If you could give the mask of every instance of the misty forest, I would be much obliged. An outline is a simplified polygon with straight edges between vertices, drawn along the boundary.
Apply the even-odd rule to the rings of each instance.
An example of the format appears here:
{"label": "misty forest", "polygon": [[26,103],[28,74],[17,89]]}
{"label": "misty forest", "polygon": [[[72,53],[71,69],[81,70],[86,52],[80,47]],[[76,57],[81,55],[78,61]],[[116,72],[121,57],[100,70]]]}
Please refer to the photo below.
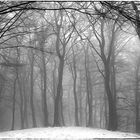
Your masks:
{"label": "misty forest", "polygon": [[129,1],[119,2],[98,1],[94,2],[73,2],[21,1],[0,1],[0,131],[4,131],[31,128],[40,127],[73,126],[77,126],[106,129],[116,131],[123,131],[140,133],[140,2]]}

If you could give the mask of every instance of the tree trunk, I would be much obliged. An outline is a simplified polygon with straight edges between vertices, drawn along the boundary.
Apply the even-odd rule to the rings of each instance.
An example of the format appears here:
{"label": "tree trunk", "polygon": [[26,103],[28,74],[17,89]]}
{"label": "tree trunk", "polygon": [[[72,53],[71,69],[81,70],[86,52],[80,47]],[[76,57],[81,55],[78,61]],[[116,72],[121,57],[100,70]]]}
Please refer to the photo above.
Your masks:
{"label": "tree trunk", "polygon": [[89,87],[88,100],[89,116],[88,121],[88,126],[92,127],[93,125],[93,112],[92,108],[93,102],[92,89],[91,78],[90,80],[91,76],[89,72],[88,71],[88,76],[89,84],[88,82],[89,86],[88,84]]}
{"label": "tree trunk", "polygon": [[73,84],[73,92],[74,96],[75,110],[74,114],[75,118],[75,125],[78,126],[79,126],[79,122],[78,111],[79,113],[78,106],[77,92],[76,90],[77,80],[76,62],[74,51],[72,47],[73,55],[73,65],[71,66],[70,64],[71,74],[72,72]]}
{"label": "tree trunk", "polygon": [[105,71],[105,75],[104,79],[105,89],[108,99],[109,114],[108,127],[109,130],[113,130],[113,131],[117,130],[117,119],[116,104],[114,102],[114,98],[112,92],[111,93],[110,82],[110,73],[109,64],[107,63],[104,64]]}
{"label": "tree trunk", "polygon": [[76,77],[74,78],[73,89],[74,96],[75,108],[75,122],[76,126],[79,126],[78,111],[78,103],[77,99],[76,86]]}
{"label": "tree trunk", "polygon": [[112,46],[111,63],[110,61],[110,86],[111,92],[113,99],[114,109],[116,118],[115,116],[115,120],[116,119],[115,121],[116,125],[117,128],[118,124],[117,109],[116,108],[117,104],[117,100],[116,87],[116,78],[115,63],[115,46]]}
{"label": "tree trunk", "polygon": [[62,89],[60,101],[60,121],[62,126],[66,125],[65,124],[63,112],[63,86]]}
{"label": "tree trunk", "polygon": [[79,126],[78,111],[78,103],[77,96],[76,87],[77,75],[75,63],[74,61],[74,76],[73,89],[74,96],[75,108],[75,122],[76,126]]}
{"label": "tree trunk", "polygon": [[83,110],[82,105],[82,88],[81,90],[82,84],[82,80],[81,76],[82,78],[81,73],[79,70],[80,76],[79,75],[80,80],[79,78],[80,81],[78,82],[80,82],[78,87],[79,99],[79,125],[82,126],[83,124],[82,117],[83,119],[82,115],[83,117],[82,113],[83,115],[82,110]]}
{"label": "tree trunk", "polygon": [[104,118],[105,122],[104,125],[106,129],[108,126],[108,103],[106,94],[104,94]]}
{"label": "tree trunk", "polygon": [[47,78],[46,68],[45,59],[44,52],[42,52],[42,57],[43,71],[43,106],[44,120],[44,126],[48,126],[48,115],[47,102],[47,94],[46,96],[47,92],[46,94],[47,86],[47,80],[46,82]]}
{"label": "tree trunk", "polygon": [[86,86],[87,98],[88,112],[88,121],[87,126],[92,127],[93,125],[93,112],[92,108],[93,102],[92,90],[92,86],[91,75],[89,69],[89,61],[88,50],[89,49],[85,50],[85,71],[86,75],[85,73],[86,77]]}
{"label": "tree trunk", "polygon": [[[26,89],[25,89],[26,86],[25,86],[25,81],[23,82],[23,96],[24,96],[24,126],[25,128],[28,128],[28,114],[27,114],[28,113],[27,107],[29,106],[27,105],[27,95],[26,95]],[[25,80],[25,79],[24,79]]]}
{"label": "tree trunk", "polygon": [[30,86],[31,90],[30,101],[31,108],[32,116],[33,127],[36,127],[37,125],[35,115],[34,101],[33,96],[34,98],[34,78],[33,80],[34,72],[34,55],[31,49],[31,69],[30,80],[30,84],[31,88]]}
{"label": "tree trunk", "polygon": [[21,125],[21,129],[24,129],[24,111],[23,113],[24,105],[23,96],[21,84],[19,77],[19,76],[18,74],[18,78],[17,81],[18,79],[18,84],[20,95],[20,113]]}
{"label": "tree trunk", "polygon": [[140,111],[139,113],[140,105],[140,101],[139,88],[140,84],[139,79],[139,71],[140,65],[139,61],[140,61],[139,59],[136,67],[136,71],[135,75],[136,73],[135,80],[135,127],[136,133],[140,133]]}
{"label": "tree trunk", "polygon": [[13,99],[12,112],[12,123],[11,130],[14,130],[15,118],[15,114],[16,100],[16,83],[17,79],[17,75],[16,73],[16,77],[14,81],[14,85],[13,89],[14,87],[13,95]]}
{"label": "tree trunk", "polygon": [[53,80],[53,98],[54,100],[56,95],[56,91],[57,83],[56,85],[57,81],[56,78],[57,80],[56,75],[56,63],[55,66],[52,72]]}
{"label": "tree trunk", "polygon": [[64,62],[64,58],[63,57],[59,59],[61,61],[59,61],[58,76],[58,82],[56,94],[55,98],[54,109],[54,126],[60,126],[61,124],[60,120],[61,114],[61,107],[62,93],[62,84],[63,76]]}

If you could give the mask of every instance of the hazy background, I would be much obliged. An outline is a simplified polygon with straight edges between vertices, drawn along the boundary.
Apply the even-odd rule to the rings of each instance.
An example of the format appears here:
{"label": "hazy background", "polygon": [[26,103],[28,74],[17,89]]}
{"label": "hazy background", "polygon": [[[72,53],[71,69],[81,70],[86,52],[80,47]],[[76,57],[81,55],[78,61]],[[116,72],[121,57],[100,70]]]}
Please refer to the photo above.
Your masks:
{"label": "hazy background", "polygon": [[[59,126],[86,126],[96,128],[108,128],[112,130],[116,130],[135,132],[136,123],[140,122],[138,118],[136,117],[140,108],[139,101],[140,103],[139,87],[140,81],[140,42],[134,27],[130,23],[120,19],[118,22],[110,19],[105,19],[99,15],[95,15],[94,18],[88,15],[72,10],[61,10],[35,11],[30,10],[22,13],[21,12],[12,12],[1,16],[0,27],[4,29],[1,31],[0,46],[0,131],[36,127]],[[71,5],[77,8],[81,5],[73,2],[62,3],[60,4],[56,2],[38,2],[39,6],[43,6],[48,8],[61,8],[62,5],[65,6]],[[98,3],[91,4],[87,2],[82,4],[95,12],[94,5],[98,8],[100,7]],[[8,30],[8,25],[13,23],[14,17],[18,17],[17,21]],[[6,31],[2,36],[5,29]]]}

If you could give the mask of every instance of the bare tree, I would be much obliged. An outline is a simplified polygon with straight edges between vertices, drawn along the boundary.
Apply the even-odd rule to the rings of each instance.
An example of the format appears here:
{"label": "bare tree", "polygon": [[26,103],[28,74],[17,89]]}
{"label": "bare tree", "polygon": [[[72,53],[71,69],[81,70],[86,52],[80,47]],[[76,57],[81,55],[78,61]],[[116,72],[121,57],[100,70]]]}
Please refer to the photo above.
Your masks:
{"label": "bare tree", "polygon": [[[62,87],[63,75],[65,59],[66,51],[67,44],[68,44],[70,40],[73,33],[72,25],[68,25],[70,26],[65,30],[66,29],[62,30],[63,29],[62,26],[64,25],[64,21],[66,22],[65,20],[66,16],[64,16],[64,11],[59,11],[59,17],[60,15],[59,20],[56,16],[56,13],[54,13],[55,19],[56,29],[55,34],[56,32],[56,52],[59,59],[58,74],[58,81],[56,95],[55,99],[54,116],[54,126],[58,126],[61,125],[62,121],[61,122],[62,116],[61,110],[62,104],[62,95],[63,97],[62,92],[63,94]],[[61,33],[63,33],[63,40],[61,37]]]}
{"label": "bare tree", "polygon": [[16,101],[16,87],[17,75],[17,71],[16,74],[14,81],[13,90],[13,99],[12,112],[12,123],[11,130],[14,130],[15,119],[15,115]]}
{"label": "bare tree", "polygon": [[77,92],[77,68],[76,67],[77,63],[76,58],[76,54],[75,54],[73,46],[72,47],[72,58],[73,56],[72,60],[72,64],[70,64],[70,70],[72,74],[73,82],[73,92],[74,96],[75,108],[75,125],[78,126],[79,126],[79,118],[78,113],[79,115],[78,104],[78,99],[77,95],[78,97]]}
{"label": "bare tree", "polygon": [[34,99],[34,55],[33,50],[30,50],[30,56],[31,54],[30,59],[30,67],[31,71],[29,72],[31,72],[30,77],[30,91],[31,89],[30,96],[30,102],[32,115],[33,127],[36,127],[37,125],[36,119],[35,116]]}
{"label": "bare tree", "polygon": [[[111,60],[113,48],[114,43],[115,39],[115,32],[118,31],[114,28],[116,27],[115,21],[112,27],[112,30],[111,35],[109,40],[110,40],[109,44],[107,48],[107,53],[105,48],[106,46],[106,39],[104,29],[105,31],[105,22],[103,18],[101,18],[100,21],[100,33],[95,29],[94,25],[90,19],[89,21],[92,25],[93,32],[98,41],[99,45],[100,52],[98,52],[98,51],[93,44],[88,38],[88,40],[91,46],[99,56],[101,59],[103,63],[104,67],[104,73],[98,66],[98,68],[104,79],[104,84],[106,93],[108,98],[109,116],[108,129],[111,130],[116,130],[117,128],[117,116],[116,103],[116,99],[115,92],[112,91],[113,88],[114,91],[114,84],[111,84],[113,81],[111,81],[111,69],[112,69],[111,62],[112,64]],[[112,85],[112,87],[110,86]],[[111,68],[110,67],[111,65]]]}
{"label": "bare tree", "polygon": [[48,37],[48,32],[47,34],[48,27],[45,27],[45,30],[43,27],[42,25],[41,32],[38,33],[37,36],[39,44],[40,49],[42,50],[41,53],[41,66],[40,70],[41,68],[41,73],[42,87],[43,85],[42,90],[42,105],[44,120],[44,126],[48,126],[48,112],[47,97],[47,75],[46,62],[46,58],[44,49],[45,45],[45,41],[46,41]]}
{"label": "bare tree", "polygon": [[86,84],[87,99],[88,109],[88,121],[87,126],[88,126],[92,127],[93,125],[93,107],[92,109],[93,105],[93,101],[92,88],[92,84],[90,70],[90,66],[89,62],[90,64],[89,57],[89,51],[88,47],[86,48],[84,48],[85,56],[85,63],[84,61],[85,65],[85,70]]}

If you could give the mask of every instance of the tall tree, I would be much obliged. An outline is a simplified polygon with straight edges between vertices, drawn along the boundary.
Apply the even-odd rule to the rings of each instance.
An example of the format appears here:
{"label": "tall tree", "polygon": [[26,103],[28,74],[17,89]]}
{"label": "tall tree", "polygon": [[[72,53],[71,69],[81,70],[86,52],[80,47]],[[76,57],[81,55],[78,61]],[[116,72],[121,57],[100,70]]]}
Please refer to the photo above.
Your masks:
{"label": "tall tree", "polygon": [[31,109],[32,115],[31,113],[32,117],[33,127],[36,127],[37,125],[35,114],[34,101],[34,54],[32,48],[30,51],[30,56],[31,54],[30,59],[30,69],[31,69],[30,73],[31,71],[30,76],[30,101]]}
{"label": "tall tree", "polygon": [[44,126],[48,126],[48,112],[47,97],[47,75],[46,62],[46,58],[44,49],[45,45],[45,42],[48,37],[48,32],[47,34],[48,27],[43,28],[43,24],[41,30],[37,35],[38,41],[39,42],[39,46],[42,51],[41,52],[41,69],[40,67],[41,71],[41,77],[43,86],[42,89],[42,105],[44,120]]}
{"label": "tall tree", "polygon": [[88,47],[86,48],[84,48],[85,56],[85,63],[84,61],[85,65],[85,70],[86,84],[87,99],[88,109],[88,121],[87,126],[88,126],[92,127],[93,125],[93,102],[92,87],[91,75],[90,70],[90,66],[89,62],[90,64],[89,58],[89,54],[90,56]]}
{"label": "tall tree", "polygon": [[108,129],[111,130],[116,130],[117,128],[117,118],[116,101],[116,97],[117,96],[113,95],[113,92],[111,88],[111,83],[114,81],[111,81],[111,67],[110,69],[111,63],[111,57],[113,49],[113,47],[115,39],[115,32],[118,30],[114,27],[116,27],[116,25],[115,21],[111,29],[111,35],[110,37],[108,46],[106,46],[107,42],[105,35],[105,28],[106,22],[103,17],[99,20],[100,22],[100,31],[98,31],[95,28],[93,21],[89,19],[90,24],[91,22],[93,32],[99,44],[99,48],[100,52],[98,50],[88,38],[88,40],[91,46],[95,51],[101,59],[104,67],[104,72],[102,72],[98,66],[98,68],[102,75],[104,79],[104,85],[108,100],[109,116]]}
{"label": "tall tree", "polygon": [[73,46],[72,47],[72,64],[70,64],[70,69],[72,74],[73,84],[73,92],[74,96],[75,110],[74,114],[75,118],[75,125],[78,126],[79,126],[79,118],[78,113],[79,115],[78,104],[78,99],[77,95],[78,97],[77,92],[77,65],[76,61],[77,63],[76,58],[76,54],[75,54]]}
{"label": "tall tree", "polygon": [[[17,76],[17,72],[14,73],[16,73],[15,76],[14,82],[13,85],[13,99],[12,112],[12,121],[11,130],[14,130],[15,122],[15,117],[16,103],[16,90]],[[17,71],[17,69],[15,70]]]}
{"label": "tall tree", "polygon": [[[64,16],[64,11],[60,11],[58,12],[59,18],[57,16],[55,12],[54,14],[55,18],[56,32],[55,30],[56,36],[56,52],[59,60],[58,73],[58,81],[56,93],[54,109],[54,126],[58,126],[62,124],[62,97],[63,93],[62,89],[63,90],[62,86],[63,76],[64,67],[66,51],[67,44],[68,44],[70,40],[73,33],[73,26],[71,24],[64,28],[63,27],[65,23],[66,25],[67,19],[65,14]],[[62,36],[61,38],[61,34],[62,32]]]}

